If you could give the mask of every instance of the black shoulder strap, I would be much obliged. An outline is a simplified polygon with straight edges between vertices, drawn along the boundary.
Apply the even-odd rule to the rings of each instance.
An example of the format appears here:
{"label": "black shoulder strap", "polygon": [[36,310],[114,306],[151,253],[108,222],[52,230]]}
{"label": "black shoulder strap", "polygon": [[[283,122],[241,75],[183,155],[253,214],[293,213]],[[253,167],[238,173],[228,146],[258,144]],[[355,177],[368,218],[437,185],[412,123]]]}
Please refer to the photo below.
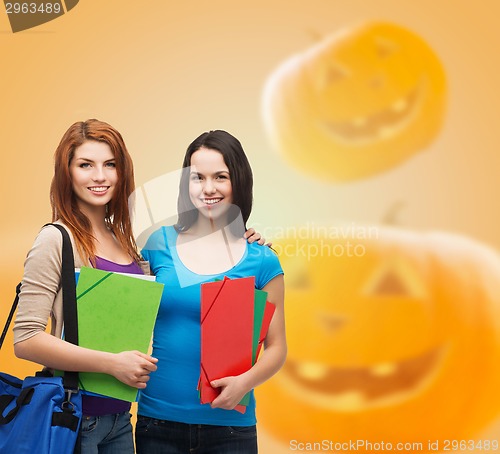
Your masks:
{"label": "black shoulder strap", "polygon": [[[51,225],[57,228],[61,233],[63,238],[62,249],[62,262],[61,281],[63,301],[64,335],[65,340],[73,344],[78,345],[78,326],[76,296],[76,285],[74,259],[73,251],[69,235],[66,229],[61,225],[52,223],[47,225]],[[78,389],[78,372],[69,372],[65,371],[63,380],[65,388]]]}
{"label": "black shoulder strap", "polygon": [[76,285],[74,259],[73,251],[68,232],[64,227],[58,224],[45,224],[51,225],[59,229],[63,237],[62,254],[62,263],[61,282],[63,298],[64,332],[65,340],[73,344],[78,345],[78,328],[77,317],[76,294]]}
{"label": "black shoulder strap", "polygon": [[[78,346],[78,327],[76,297],[76,282],[74,270],[74,257],[71,242],[67,230],[62,226],[58,224],[45,224],[55,226],[61,233],[63,238],[62,247],[62,261],[61,282],[63,298],[63,308],[64,324],[65,340]],[[0,349],[2,345],[7,332],[18,304],[21,282],[16,286],[16,295],[10,312],[0,339]],[[78,389],[78,372],[65,372],[64,381],[65,388]]]}
{"label": "black shoulder strap", "polygon": [[16,309],[18,304],[20,288],[21,288],[21,283],[19,283],[16,287],[16,295],[13,302],[11,309],[5,324],[4,328],[0,337],[0,350],[2,346],[10,325],[14,315]]}

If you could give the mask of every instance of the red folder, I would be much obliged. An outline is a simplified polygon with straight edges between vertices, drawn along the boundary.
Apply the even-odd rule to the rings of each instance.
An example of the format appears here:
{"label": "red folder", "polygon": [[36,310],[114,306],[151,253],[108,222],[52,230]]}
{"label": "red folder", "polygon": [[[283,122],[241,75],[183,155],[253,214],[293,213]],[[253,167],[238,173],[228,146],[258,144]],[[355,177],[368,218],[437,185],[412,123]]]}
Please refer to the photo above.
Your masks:
{"label": "red folder", "polygon": [[[209,403],[213,401],[220,391],[210,386],[211,381],[223,377],[240,375],[252,367],[252,362],[254,311],[254,299],[255,277],[231,279],[202,284],[201,289],[201,370],[199,386],[201,403]],[[246,408],[239,405],[236,409],[242,413]]]}

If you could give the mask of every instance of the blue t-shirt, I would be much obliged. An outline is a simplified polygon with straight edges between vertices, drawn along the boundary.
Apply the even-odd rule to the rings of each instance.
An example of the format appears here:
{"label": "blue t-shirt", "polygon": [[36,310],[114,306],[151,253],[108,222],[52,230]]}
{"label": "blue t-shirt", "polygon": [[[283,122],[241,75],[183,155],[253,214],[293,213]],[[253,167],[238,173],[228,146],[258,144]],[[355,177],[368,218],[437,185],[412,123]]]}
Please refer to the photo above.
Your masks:
{"label": "blue t-shirt", "polygon": [[208,275],[199,275],[187,269],[178,257],[176,246],[178,234],[173,226],[160,228],[150,236],[142,252],[143,257],[150,262],[152,272],[156,277],[157,281],[165,285],[154,330],[153,345],[153,356],[158,358],[158,369],[151,374],[146,388],[140,394],[138,411],[140,415],[158,419],[193,424],[203,424],[239,426],[247,426],[256,424],[255,411],[255,400],[252,391],[250,402],[244,415],[234,410],[212,409],[209,404],[200,404],[197,387],[200,374],[201,340],[200,311],[200,284],[225,277],[234,278],[255,276],[256,289],[261,289],[276,276],[283,273],[276,254],[268,248],[255,244],[247,244],[243,257],[233,268],[220,274]]}

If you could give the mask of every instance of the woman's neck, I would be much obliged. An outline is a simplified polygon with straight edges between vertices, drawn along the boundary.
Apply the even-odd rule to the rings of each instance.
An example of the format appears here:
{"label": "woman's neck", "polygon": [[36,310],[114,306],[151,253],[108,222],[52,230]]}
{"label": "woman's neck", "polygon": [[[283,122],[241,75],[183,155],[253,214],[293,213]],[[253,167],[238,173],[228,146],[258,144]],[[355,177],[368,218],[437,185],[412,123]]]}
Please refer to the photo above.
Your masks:
{"label": "woman's neck", "polygon": [[226,222],[222,223],[210,222],[210,219],[204,218],[194,223],[187,231],[181,233],[178,237],[176,245],[179,258],[186,268],[199,275],[219,274],[231,269],[239,262],[245,253],[247,244],[242,235],[236,237]]}
{"label": "woman's neck", "polygon": [[236,241],[242,238],[246,230],[241,216],[240,216],[230,222],[226,215],[219,218],[210,218],[200,215],[199,214],[198,218],[190,228],[186,231],[190,236],[199,237],[205,237],[217,232],[223,232],[229,241]]}
{"label": "woman's neck", "polygon": [[102,207],[95,207],[95,209],[89,209],[81,208],[81,210],[85,215],[88,219],[91,225],[92,230],[95,234],[104,233],[108,231],[106,223],[106,206]]}
{"label": "woman's neck", "polygon": [[187,230],[190,234],[198,237],[202,237],[207,236],[217,231],[228,231],[228,223],[226,218],[220,219],[209,218],[199,215],[197,221]]}

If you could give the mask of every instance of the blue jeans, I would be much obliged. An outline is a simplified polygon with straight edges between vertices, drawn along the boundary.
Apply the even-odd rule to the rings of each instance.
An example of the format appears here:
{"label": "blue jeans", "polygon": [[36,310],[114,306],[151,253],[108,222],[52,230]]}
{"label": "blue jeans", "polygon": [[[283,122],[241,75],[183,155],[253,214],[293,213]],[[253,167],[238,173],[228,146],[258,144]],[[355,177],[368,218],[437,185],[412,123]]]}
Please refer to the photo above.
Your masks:
{"label": "blue jeans", "polygon": [[254,454],[258,453],[256,426],[247,426],[243,427],[189,424],[161,420],[145,417],[138,415],[136,427],[136,444],[137,454]]}
{"label": "blue jeans", "polygon": [[81,454],[134,454],[134,446],[132,428],[130,421],[131,414],[127,411],[122,413],[100,416],[83,416],[81,424]]}

